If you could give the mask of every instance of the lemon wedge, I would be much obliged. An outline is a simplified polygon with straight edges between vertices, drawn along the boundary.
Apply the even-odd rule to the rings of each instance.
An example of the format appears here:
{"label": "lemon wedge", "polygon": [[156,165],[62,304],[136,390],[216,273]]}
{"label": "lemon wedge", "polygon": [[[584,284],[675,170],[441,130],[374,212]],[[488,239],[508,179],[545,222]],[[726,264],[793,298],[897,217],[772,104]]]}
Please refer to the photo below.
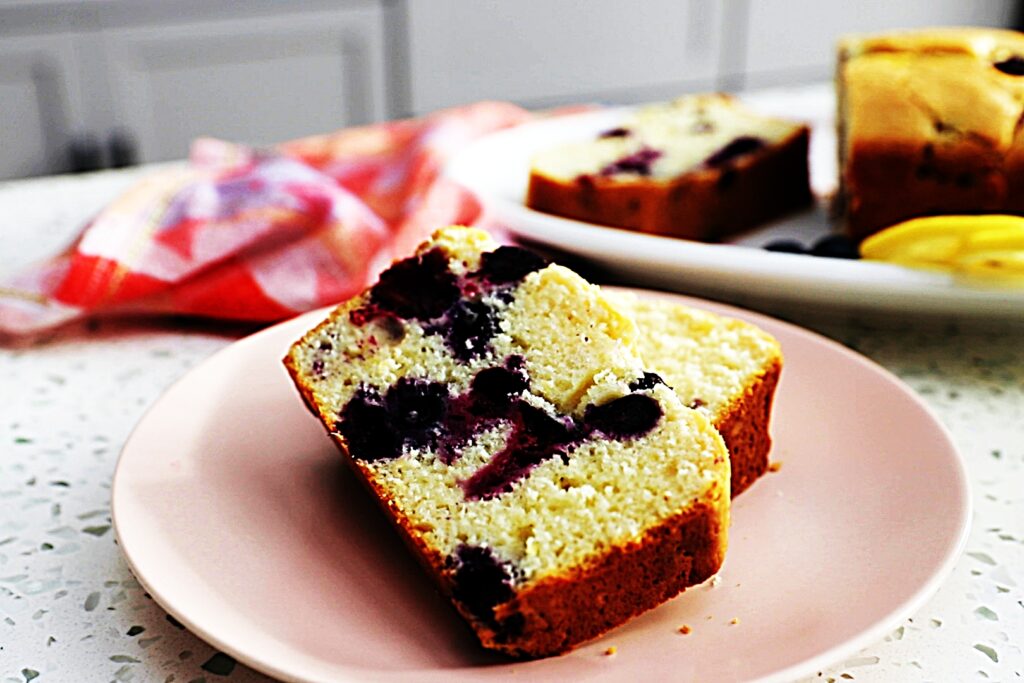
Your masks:
{"label": "lemon wedge", "polygon": [[906,266],[943,270],[975,277],[1002,279],[1024,279],[1024,217],[998,214],[983,215],[948,215],[917,218],[897,224],[869,237],[860,244],[861,258],[889,262]]}

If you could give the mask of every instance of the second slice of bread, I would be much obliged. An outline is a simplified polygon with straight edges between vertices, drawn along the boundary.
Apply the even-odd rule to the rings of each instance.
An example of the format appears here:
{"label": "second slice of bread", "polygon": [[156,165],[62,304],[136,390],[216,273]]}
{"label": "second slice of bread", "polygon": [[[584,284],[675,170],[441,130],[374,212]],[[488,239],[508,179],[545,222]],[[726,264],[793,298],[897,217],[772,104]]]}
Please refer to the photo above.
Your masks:
{"label": "second slice of bread", "polygon": [[783,362],[781,347],[774,337],[752,324],[662,299],[642,298],[617,292],[608,295],[635,319],[640,333],[637,344],[638,350],[647,367],[660,375],[675,391],[683,403],[705,414],[722,435],[729,451],[732,470],[731,489],[733,497],[742,492],[764,474],[768,467],[772,440],[769,430],[772,405]]}

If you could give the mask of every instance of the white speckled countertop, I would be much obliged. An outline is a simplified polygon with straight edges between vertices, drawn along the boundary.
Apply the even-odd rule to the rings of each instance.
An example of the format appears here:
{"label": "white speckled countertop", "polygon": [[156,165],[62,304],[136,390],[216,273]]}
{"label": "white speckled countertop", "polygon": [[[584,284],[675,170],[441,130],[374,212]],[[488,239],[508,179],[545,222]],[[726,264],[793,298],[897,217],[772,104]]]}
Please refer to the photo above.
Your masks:
{"label": "white speckled countertop", "polygon": [[[217,652],[184,629],[148,598],[130,573],[114,542],[109,509],[110,483],[119,450],[136,422],[162,391],[200,361],[246,332],[241,328],[181,321],[81,324],[27,346],[0,348],[0,682],[156,681],[188,683],[269,680]],[[1024,332],[994,324],[982,329],[934,321],[879,325],[865,319],[802,319],[789,316],[856,349],[900,376],[926,400],[953,434],[967,462],[975,501],[975,516],[966,552],[937,594],[921,610],[878,643],[807,681],[882,681],[1021,680],[1024,669]],[[63,246],[90,215],[132,181],[140,171],[126,171],[0,184],[0,277]]]}

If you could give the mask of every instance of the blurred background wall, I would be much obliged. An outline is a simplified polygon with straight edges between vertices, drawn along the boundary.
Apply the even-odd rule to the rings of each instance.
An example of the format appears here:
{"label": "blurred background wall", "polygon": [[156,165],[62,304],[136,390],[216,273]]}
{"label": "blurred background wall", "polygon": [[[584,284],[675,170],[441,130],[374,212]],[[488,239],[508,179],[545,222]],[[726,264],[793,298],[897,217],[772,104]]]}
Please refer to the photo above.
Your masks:
{"label": "blurred background wall", "polygon": [[481,99],[504,99],[535,108],[582,101],[629,103],[671,97],[683,92],[718,89],[730,91],[824,81],[832,76],[835,40],[842,33],[934,25],[1019,26],[1019,1],[909,0],[643,0],[298,0],[286,3],[269,0],[0,0],[0,178],[12,178],[183,158],[193,137],[207,135],[260,145],[367,122],[408,116]]}

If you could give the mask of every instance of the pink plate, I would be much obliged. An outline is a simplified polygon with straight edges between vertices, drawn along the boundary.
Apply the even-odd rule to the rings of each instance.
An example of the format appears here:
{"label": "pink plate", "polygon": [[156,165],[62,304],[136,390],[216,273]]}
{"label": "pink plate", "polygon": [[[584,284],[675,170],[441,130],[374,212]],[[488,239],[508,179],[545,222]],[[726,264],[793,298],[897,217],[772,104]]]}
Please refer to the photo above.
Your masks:
{"label": "pink plate", "polygon": [[[667,679],[680,680],[777,680],[809,674],[872,643],[921,606],[948,574],[966,539],[970,505],[965,469],[946,430],[912,392],[886,371],[836,343],[786,323],[725,306],[679,296],[657,295],[752,321],[780,339],[786,360],[775,409],[773,459],[783,465],[742,495],[734,505],[729,554],[720,576],[565,656],[517,664],[483,652],[402,547],[368,497],[357,486],[316,420],[308,414],[279,361],[289,344],[325,315],[318,311],[273,327],[224,349],[174,385],[144,417],[124,447],[114,478],[112,507],[118,540],[133,570],[154,598],[196,634],[255,669],[288,681],[390,680],[447,682],[508,676],[531,681]],[[684,623],[693,629],[688,636],[677,631]]]}

